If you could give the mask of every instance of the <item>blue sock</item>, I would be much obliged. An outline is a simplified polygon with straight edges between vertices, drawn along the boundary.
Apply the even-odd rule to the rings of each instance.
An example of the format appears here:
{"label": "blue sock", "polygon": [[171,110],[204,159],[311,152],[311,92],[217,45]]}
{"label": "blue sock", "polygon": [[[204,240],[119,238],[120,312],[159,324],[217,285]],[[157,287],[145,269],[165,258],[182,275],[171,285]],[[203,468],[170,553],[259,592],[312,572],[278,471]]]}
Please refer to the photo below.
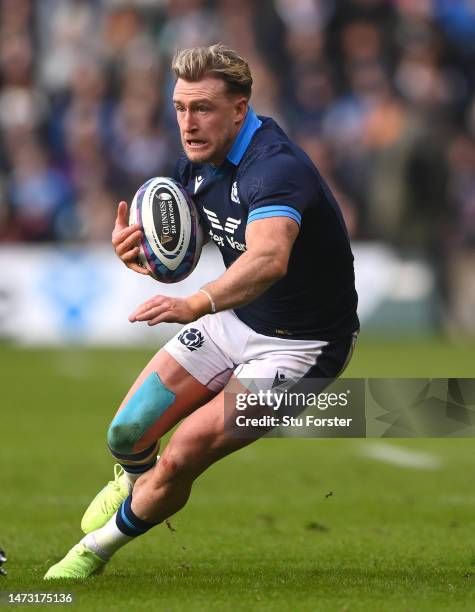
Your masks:
{"label": "blue sock", "polygon": [[135,453],[120,453],[109,447],[110,452],[125,471],[131,474],[137,474],[139,475],[154,467],[157,459],[158,441],[155,441],[150,447],[142,451]]}
{"label": "blue sock", "polygon": [[136,537],[145,533],[157,524],[145,521],[136,516],[131,509],[132,495],[129,495],[119,508],[116,515],[116,524],[118,529],[124,534],[130,537]]}

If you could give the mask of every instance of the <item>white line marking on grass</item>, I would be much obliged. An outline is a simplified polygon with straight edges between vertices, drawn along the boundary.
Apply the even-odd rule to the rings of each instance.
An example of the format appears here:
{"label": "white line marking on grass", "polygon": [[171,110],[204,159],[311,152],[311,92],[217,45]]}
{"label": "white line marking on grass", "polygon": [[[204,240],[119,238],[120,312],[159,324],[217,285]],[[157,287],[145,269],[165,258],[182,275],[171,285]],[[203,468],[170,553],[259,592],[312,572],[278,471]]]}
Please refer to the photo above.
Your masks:
{"label": "white line marking on grass", "polygon": [[360,453],[369,458],[391,464],[410,469],[433,470],[440,469],[444,463],[442,459],[436,455],[427,452],[410,450],[385,443],[380,442],[378,443],[369,444],[360,447]]}

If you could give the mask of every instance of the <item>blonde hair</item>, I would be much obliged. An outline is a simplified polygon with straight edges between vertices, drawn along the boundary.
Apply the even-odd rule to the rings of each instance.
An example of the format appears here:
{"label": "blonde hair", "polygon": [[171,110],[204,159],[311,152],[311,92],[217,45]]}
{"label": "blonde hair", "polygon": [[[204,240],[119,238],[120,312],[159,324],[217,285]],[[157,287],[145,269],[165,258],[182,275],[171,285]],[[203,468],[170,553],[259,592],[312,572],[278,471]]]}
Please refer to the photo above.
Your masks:
{"label": "blonde hair", "polygon": [[172,61],[172,69],[178,79],[194,82],[209,76],[221,79],[225,82],[229,93],[239,93],[250,99],[253,79],[248,64],[237,52],[222,44],[215,44],[211,46],[184,49],[176,52]]}

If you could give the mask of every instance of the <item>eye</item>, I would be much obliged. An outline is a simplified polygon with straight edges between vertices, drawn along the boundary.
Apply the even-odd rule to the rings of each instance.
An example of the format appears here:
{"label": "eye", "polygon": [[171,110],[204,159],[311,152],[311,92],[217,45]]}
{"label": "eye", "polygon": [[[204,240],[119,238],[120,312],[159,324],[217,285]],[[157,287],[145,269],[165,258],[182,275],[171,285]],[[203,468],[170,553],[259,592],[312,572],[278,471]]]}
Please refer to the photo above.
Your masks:
{"label": "eye", "polygon": [[184,110],[185,110],[183,105],[179,104],[175,104],[175,108],[177,112],[184,112]]}
{"label": "eye", "polygon": [[209,107],[204,105],[199,105],[197,108],[198,112],[201,113],[205,113],[209,111]]}

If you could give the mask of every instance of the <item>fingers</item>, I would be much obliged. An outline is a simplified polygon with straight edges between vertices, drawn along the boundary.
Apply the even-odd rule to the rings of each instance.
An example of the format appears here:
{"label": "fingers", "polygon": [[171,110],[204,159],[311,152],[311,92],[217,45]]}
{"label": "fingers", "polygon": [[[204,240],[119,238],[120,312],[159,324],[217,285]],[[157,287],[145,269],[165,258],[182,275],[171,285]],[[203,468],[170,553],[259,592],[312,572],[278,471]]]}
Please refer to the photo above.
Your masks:
{"label": "fingers", "polygon": [[149,326],[155,325],[162,322],[168,322],[187,323],[195,320],[195,316],[187,304],[186,300],[179,298],[172,298],[164,296],[155,296],[138,307],[129,317],[129,322],[143,322],[147,321]]}
{"label": "fingers", "polygon": [[138,263],[138,256],[140,252],[140,246],[142,235],[142,228],[140,224],[136,223],[130,226],[128,224],[128,209],[126,201],[122,201],[118,204],[117,215],[114,228],[112,235],[112,243],[117,255],[128,268],[140,274],[150,276],[149,271]]}
{"label": "fingers", "polygon": [[129,316],[129,321],[133,322],[137,320],[138,315],[139,316],[155,305],[156,305],[156,301],[161,296],[157,296],[155,297],[150,299],[143,303],[134,310]]}
{"label": "fingers", "polygon": [[121,241],[117,240],[114,236],[112,241],[117,255],[122,258],[123,255],[132,250],[134,250],[139,246],[142,234],[141,229],[137,229],[131,232],[133,233],[128,232],[123,236],[125,236]]}
{"label": "fingers", "polygon": [[[178,316],[176,312],[168,308],[158,308],[153,310],[148,313],[146,318],[136,319],[139,321],[147,321],[147,326],[152,326],[164,322],[176,322],[183,323],[188,321]],[[142,315],[143,318],[145,315]]]}
{"label": "fingers", "polygon": [[171,300],[163,296],[156,296],[148,300],[139,306],[129,317],[129,322],[144,321],[149,321],[171,310]]}
{"label": "fingers", "polygon": [[[134,224],[134,225],[126,227],[122,229],[116,229],[115,227],[112,233],[112,243],[115,248],[127,239],[136,232],[139,232],[139,241],[141,236],[141,228],[140,224]],[[138,242],[138,240],[135,241]]]}
{"label": "fingers", "polygon": [[138,263],[138,257],[140,252],[140,248],[139,247],[135,247],[128,251],[120,255],[119,256],[122,262],[126,264],[127,266],[130,264],[134,264],[141,265],[139,264]]}
{"label": "fingers", "polygon": [[[168,302],[171,300],[161,295],[156,295],[156,296],[145,302],[136,308],[129,318],[129,321],[143,321],[147,320],[147,313],[158,308],[163,308],[168,309],[169,305]],[[155,314],[159,314],[156,311]]]}
{"label": "fingers", "polygon": [[[150,275],[149,270],[134,262],[131,262],[126,264],[128,268],[140,274],[149,276]],[[137,248],[137,252],[138,254],[138,250]]]}
{"label": "fingers", "polygon": [[149,326],[155,325],[162,322],[168,322],[187,323],[192,321],[196,318],[187,303],[185,299],[179,298],[172,298],[158,295],[148,300],[139,306],[129,317],[129,322],[143,322],[147,321]]}
{"label": "fingers", "polygon": [[149,326],[153,326],[159,323],[164,322],[176,322],[170,312],[166,312],[148,321],[147,324]]}
{"label": "fingers", "polygon": [[116,221],[115,222],[115,229],[122,229],[128,226],[128,209],[126,201],[121,201],[118,205]]}
{"label": "fingers", "polygon": [[139,254],[139,247],[142,235],[140,224],[135,224],[131,226],[127,226],[121,229],[121,209],[126,210],[126,202],[119,203],[118,216],[114,230],[112,234],[112,241],[115,251],[118,256],[129,268],[142,274],[147,274],[149,273],[139,266],[137,262],[137,258]]}
{"label": "fingers", "polygon": [[115,246],[121,242],[126,238],[133,232],[141,229],[141,225],[138,223],[129,226],[128,221],[128,209],[126,201],[121,201],[118,206],[114,229],[112,233],[112,241]]}

